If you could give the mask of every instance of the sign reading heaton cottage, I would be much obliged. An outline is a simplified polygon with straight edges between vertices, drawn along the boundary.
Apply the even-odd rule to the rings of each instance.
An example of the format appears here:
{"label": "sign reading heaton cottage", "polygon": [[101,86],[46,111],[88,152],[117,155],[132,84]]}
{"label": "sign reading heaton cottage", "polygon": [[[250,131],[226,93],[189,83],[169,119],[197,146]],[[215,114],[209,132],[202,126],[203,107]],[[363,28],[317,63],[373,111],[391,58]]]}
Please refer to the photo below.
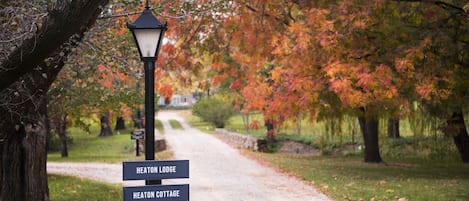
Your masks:
{"label": "sign reading heaton cottage", "polygon": [[153,180],[179,178],[189,178],[189,160],[173,160],[171,161],[145,161],[127,162],[123,162],[123,180]]}
{"label": "sign reading heaton cottage", "polygon": [[132,187],[124,187],[124,201],[156,201],[160,200],[169,201],[189,201],[189,184],[183,185],[161,185],[163,186],[157,185],[148,186]]}

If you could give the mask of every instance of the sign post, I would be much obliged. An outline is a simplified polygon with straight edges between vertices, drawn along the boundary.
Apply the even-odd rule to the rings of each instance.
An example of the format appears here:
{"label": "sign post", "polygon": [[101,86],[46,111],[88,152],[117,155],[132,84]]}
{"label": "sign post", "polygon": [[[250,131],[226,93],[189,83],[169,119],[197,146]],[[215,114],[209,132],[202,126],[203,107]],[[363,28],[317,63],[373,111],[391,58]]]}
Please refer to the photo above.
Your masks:
{"label": "sign post", "polygon": [[136,140],[136,156],[137,156],[141,155],[139,153],[139,139],[144,139],[144,137],[145,131],[142,129],[137,129],[139,130],[135,130],[131,132],[131,140]]}
{"label": "sign post", "polygon": [[[155,180],[168,179],[189,178],[189,160],[179,160],[157,161],[147,161],[141,161],[123,162],[123,180]],[[144,201],[189,201],[189,184],[185,184],[181,185],[151,185],[132,187],[123,187],[124,195],[124,201],[137,201],[135,200]]]}

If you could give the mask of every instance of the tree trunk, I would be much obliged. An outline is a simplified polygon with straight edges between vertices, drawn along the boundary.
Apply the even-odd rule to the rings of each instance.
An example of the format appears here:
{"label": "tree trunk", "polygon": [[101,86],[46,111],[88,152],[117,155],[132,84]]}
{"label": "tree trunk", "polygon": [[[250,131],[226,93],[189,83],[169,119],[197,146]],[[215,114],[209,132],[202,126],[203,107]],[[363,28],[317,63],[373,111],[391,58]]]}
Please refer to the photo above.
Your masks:
{"label": "tree trunk", "polygon": [[388,137],[391,138],[395,139],[400,138],[399,125],[399,119],[397,118],[389,118],[388,121],[388,130],[387,128],[388,133]]}
{"label": "tree trunk", "polygon": [[46,167],[47,125],[47,113],[46,94],[50,86],[64,65],[64,61],[72,49],[72,47],[76,47],[81,40],[85,31],[93,24],[108,0],[79,0],[69,1],[59,0],[50,5],[50,10],[44,21],[38,23],[36,34],[20,42],[14,41],[14,48],[0,65],[0,181],[0,201],[49,201]]}
{"label": "tree trunk", "polygon": [[22,77],[16,82],[0,92],[0,99],[3,104],[0,104],[0,201],[49,201],[46,167],[47,151],[47,136],[48,128],[47,101],[46,93],[61,68],[56,66],[63,66],[64,59],[58,51],[51,59],[52,66],[42,63],[38,65],[41,70],[31,72]]}
{"label": "tree trunk", "polygon": [[[365,146],[365,156],[364,158],[365,162],[370,163],[378,163],[382,162],[382,159],[379,152],[378,133],[378,121],[376,117],[374,116],[369,116],[365,114],[364,114],[358,118],[363,137],[364,142]],[[365,113],[364,109],[361,110]]]}
{"label": "tree trunk", "polygon": [[0,148],[0,201],[49,201],[46,167],[47,123],[46,108],[45,99],[36,102],[38,111],[29,113],[29,115],[22,116],[22,122],[17,121],[13,122],[3,119],[0,124],[1,131]]}
{"label": "tree trunk", "polygon": [[109,136],[113,135],[112,128],[111,130],[110,123],[109,114],[103,114],[100,120],[101,124],[101,130],[99,135],[100,137]]}
{"label": "tree trunk", "polygon": [[67,116],[66,114],[58,121],[60,121],[57,128],[57,132],[59,135],[61,142],[61,157],[68,157],[68,152],[67,139],[67,135],[66,131],[67,127]]}
{"label": "tree trunk", "polygon": [[136,116],[133,119],[134,124],[134,128],[143,128],[143,120],[141,114],[141,110],[139,110],[141,109],[137,110]]}
{"label": "tree trunk", "polygon": [[453,112],[451,118],[447,120],[447,124],[443,131],[446,135],[454,137],[453,138],[453,140],[459,152],[463,162],[465,163],[469,163],[469,138],[468,134],[464,120],[464,116],[462,111],[460,108],[459,111]]}
{"label": "tree trunk", "polygon": [[246,114],[242,114],[243,123],[246,131],[248,132],[249,130],[250,119],[250,115],[249,112]]}
{"label": "tree trunk", "polygon": [[300,135],[302,134],[302,123],[301,119],[297,121],[296,124],[297,134]]}
{"label": "tree trunk", "polygon": [[267,140],[269,144],[273,144],[275,140],[275,129],[274,124],[272,120],[266,120],[265,125],[267,132]]}
{"label": "tree trunk", "polygon": [[118,117],[116,121],[115,130],[117,131],[121,130],[125,130],[126,129],[125,122],[124,118],[122,117]]}
{"label": "tree trunk", "polygon": [[66,137],[64,138],[61,137],[61,145],[62,143],[61,150],[61,157],[68,157],[68,152],[67,139]]}
{"label": "tree trunk", "polygon": [[37,65],[39,70],[30,72],[18,79],[18,81],[1,91],[0,96],[1,103],[0,110],[0,201],[13,201],[17,200],[26,201],[49,201],[46,170],[48,121],[47,110],[47,98],[46,93],[53,81],[64,64],[64,57],[60,55],[60,51],[57,51],[50,59],[51,64],[42,63]]}

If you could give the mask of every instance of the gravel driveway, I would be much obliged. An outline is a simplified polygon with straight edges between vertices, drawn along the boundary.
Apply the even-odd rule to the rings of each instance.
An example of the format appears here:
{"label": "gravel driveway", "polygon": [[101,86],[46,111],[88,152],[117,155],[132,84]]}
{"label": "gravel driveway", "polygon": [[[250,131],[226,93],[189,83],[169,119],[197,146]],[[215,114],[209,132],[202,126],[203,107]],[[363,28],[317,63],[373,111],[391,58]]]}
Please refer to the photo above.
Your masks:
{"label": "gravel driveway", "polygon": [[[163,184],[181,184],[190,183],[190,188],[191,200],[198,201],[326,201],[331,200],[324,195],[319,193],[311,186],[307,185],[303,182],[275,171],[243,156],[235,149],[216,138],[191,127],[177,113],[164,111],[158,113],[157,118],[161,120],[166,131],[165,138],[175,154],[175,158],[183,160],[186,159],[190,160],[190,179],[163,180]],[[122,183],[122,164],[91,164],[69,163],[48,163],[48,172],[89,178],[114,183]],[[183,126],[184,130],[173,130],[167,121],[171,119],[178,120]],[[126,183],[123,185],[143,185],[143,183]]]}

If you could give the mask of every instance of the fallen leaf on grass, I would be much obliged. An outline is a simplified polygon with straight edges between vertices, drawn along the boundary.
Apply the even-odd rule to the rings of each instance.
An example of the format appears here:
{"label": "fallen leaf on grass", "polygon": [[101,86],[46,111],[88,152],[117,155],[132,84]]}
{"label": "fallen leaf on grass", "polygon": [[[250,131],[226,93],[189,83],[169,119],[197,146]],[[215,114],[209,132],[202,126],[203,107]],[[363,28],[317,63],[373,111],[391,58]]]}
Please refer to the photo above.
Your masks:
{"label": "fallen leaf on grass", "polygon": [[329,186],[324,184],[320,187],[326,190],[330,187]]}
{"label": "fallen leaf on grass", "polygon": [[349,187],[350,187],[354,185],[356,183],[352,182],[350,183],[349,183],[344,186]]}

